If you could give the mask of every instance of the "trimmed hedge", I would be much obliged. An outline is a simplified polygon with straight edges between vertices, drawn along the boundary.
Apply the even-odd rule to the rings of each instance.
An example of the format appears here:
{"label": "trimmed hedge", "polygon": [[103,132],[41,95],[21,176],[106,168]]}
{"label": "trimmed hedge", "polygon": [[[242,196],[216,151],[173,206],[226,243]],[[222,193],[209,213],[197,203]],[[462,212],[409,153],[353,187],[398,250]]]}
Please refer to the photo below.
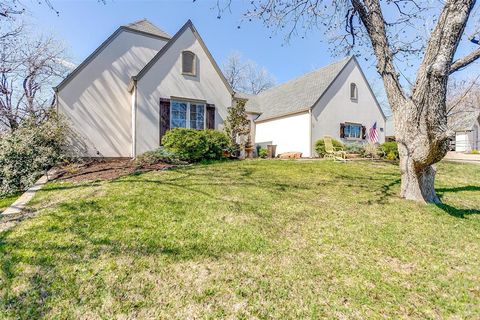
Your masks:
{"label": "trimmed hedge", "polygon": [[179,128],[168,130],[162,140],[162,143],[166,151],[170,152],[178,156],[180,160],[191,162],[196,162],[204,160],[216,160],[224,158],[224,151],[228,148],[230,141],[226,134],[222,132],[210,129],[202,130]]}
{"label": "trimmed hedge", "polygon": [[[321,140],[317,140],[315,144],[315,150],[317,154],[321,157],[322,157],[326,154],[325,149],[325,144],[323,139],[319,139]],[[344,144],[339,141],[334,139],[332,139],[332,143],[335,149],[336,148],[344,148]]]}

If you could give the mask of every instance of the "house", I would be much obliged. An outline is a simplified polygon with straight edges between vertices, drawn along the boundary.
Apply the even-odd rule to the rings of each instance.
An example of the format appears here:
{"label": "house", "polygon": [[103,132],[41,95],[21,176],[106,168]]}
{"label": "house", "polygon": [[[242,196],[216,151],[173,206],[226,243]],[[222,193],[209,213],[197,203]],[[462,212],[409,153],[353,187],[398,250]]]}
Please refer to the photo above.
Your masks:
{"label": "house", "polygon": [[349,57],[267,90],[255,96],[249,97],[246,105],[247,111],[258,114],[255,118],[254,140],[258,144],[272,144],[277,145],[277,153],[293,151],[301,152],[305,158],[315,156],[314,150],[315,142],[327,134],[345,143],[362,143],[369,140],[368,133],[370,128],[376,124],[378,139],[380,143],[385,141],[384,131],[386,118],[358,62],[355,57]]}
{"label": "house", "polygon": [[395,135],[395,128],[393,115],[389,115],[391,116],[387,116],[385,127],[385,141],[394,141],[396,140]]}
{"label": "house", "polygon": [[473,109],[461,110],[455,109],[448,117],[448,128],[454,132],[454,136],[452,138],[452,148],[457,152],[469,152],[480,149],[480,109]]}
{"label": "house", "polygon": [[234,92],[228,83],[192,22],[188,21],[173,37],[144,19],[118,28],[109,38],[55,88],[56,104],[58,112],[66,116],[76,134],[72,138],[72,146],[85,157],[133,157],[158,147],[164,134],[171,128],[182,127],[201,129],[207,128],[221,130],[229,108],[240,99],[247,100],[247,110],[252,121],[252,137],[256,143],[277,144],[277,152],[300,151],[305,157],[313,156],[314,142],[327,134],[347,142],[362,142],[368,139],[368,130],[376,123],[379,142],[384,142],[385,117],[356,59],[351,57],[310,73],[254,96]]}

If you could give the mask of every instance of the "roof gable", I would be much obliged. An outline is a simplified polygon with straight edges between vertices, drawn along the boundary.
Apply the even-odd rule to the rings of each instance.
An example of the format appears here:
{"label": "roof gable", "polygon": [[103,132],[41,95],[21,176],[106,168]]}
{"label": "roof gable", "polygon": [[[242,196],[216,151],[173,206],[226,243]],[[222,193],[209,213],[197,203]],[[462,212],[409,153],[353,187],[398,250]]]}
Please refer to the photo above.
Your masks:
{"label": "roof gable", "polygon": [[269,89],[259,94],[248,100],[246,107],[248,111],[261,113],[257,121],[265,120],[308,110],[317,102],[353,57],[349,57],[329,65],[306,74],[282,84]]}
{"label": "roof gable", "polygon": [[470,131],[474,129],[475,124],[480,123],[480,110],[467,108],[465,109],[455,110],[448,116],[447,120],[448,128],[456,132],[463,131]]}
{"label": "roof gable", "polygon": [[144,36],[153,37],[167,41],[171,38],[168,35],[145,19],[123,26],[121,26],[117,29],[93,52],[80,64],[60,82],[57,86],[53,88],[55,92],[59,91],[90,63],[93,60],[111,43],[123,32],[128,32]]}
{"label": "roof gable", "polygon": [[261,121],[280,117],[309,110],[314,107],[330,88],[351,61],[353,62],[359,70],[384,119],[386,119],[385,115],[372,90],[358,62],[354,56],[350,56],[341,60],[303,75],[297,78],[269,89],[255,96],[249,97],[246,106],[247,111],[261,114],[255,121]]}
{"label": "roof gable", "polygon": [[149,34],[154,35],[168,39],[172,38],[169,34],[162,30],[146,19],[141,19],[143,20],[136,21],[128,24],[124,26],[124,27]]}
{"label": "roof gable", "polygon": [[[211,63],[225,85],[229,92],[233,95],[233,90],[227,81],[218,65],[209,51],[200,35],[194,26],[191,20],[188,20],[182,27],[170,40],[149,62],[137,75],[132,77],[132,81],[137,81],[141,79],[153,66],[172,46],[180,37],[183,33],[190,29],[193,34],[202,47]],[[134,86],[130,85],[129,90]]]}

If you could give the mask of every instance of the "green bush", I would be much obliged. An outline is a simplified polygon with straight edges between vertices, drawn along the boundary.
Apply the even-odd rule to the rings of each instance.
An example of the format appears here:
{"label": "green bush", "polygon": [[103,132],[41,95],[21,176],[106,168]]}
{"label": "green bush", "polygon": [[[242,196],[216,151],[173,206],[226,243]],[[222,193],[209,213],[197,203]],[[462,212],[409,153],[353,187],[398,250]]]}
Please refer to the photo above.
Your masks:
{"label": "green bush", "polygon": [[182,162],[177,155],[171,152],[166,151],[163,147],[158,148],[158,149],[146,152],[141,155],[137,157],[135,161],[136,165],[140,167],[148,165],[153,165],[158,163],[177,164],[181,164]]}
{"label": "green bush", "polygon": [[380,146],[380,152],[384,155],[382,155],[384,159],[391,160],[398,160],[399,158],[398,147],[397,142],[386,142],[381,145]]}
{"label": "green bush", "polygon": [[475,149],[474,149],[470,152],[473,154],[480,154],[480,151]]}
{"label": "green bush", "polygon": [[[325,154],[325,144],[323,139],[319,139],[321,140],[317,140],[315,144],[315,150],[318,155],[318,156],[323,157]],[[332,139],[332,143],[334,148],[344,148],[344,144],[339,141],[334,139]]]}
{"label": "green bush", "polygon": [[0,140],[0,195],[5,194],[22,191],[29,187],[47,170],[65,158],[68,128],[65,122],[53,114],[48,120],[42,123],[38,123],[32,120],[26,120],[19,128],[12,132],[3,133]]}
{"label": "green bush", "polygon": [[209,130],[200,130],[180,128],[174,128],[176,129],[169,130],[162,139],[162,143],[166,151],[178,155],[179,159],[191,162],[197,162],[203,160],[216,160],[224,158],[224,151],[228,148],[230,141],[226,134],[222,132],[208,129]]}
{"label": "green bush", "polygon": [[267,158],[268,154],[268,150],[265,148],[259,148],[258,152],[258,156],[261,158]]}

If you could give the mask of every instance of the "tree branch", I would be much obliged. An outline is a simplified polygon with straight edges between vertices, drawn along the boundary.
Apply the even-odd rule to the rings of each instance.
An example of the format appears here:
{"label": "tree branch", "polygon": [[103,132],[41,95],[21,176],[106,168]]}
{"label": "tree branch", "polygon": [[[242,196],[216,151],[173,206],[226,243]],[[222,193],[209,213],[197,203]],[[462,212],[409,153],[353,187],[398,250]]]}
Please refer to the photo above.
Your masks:
{"label": "tree branch", "polygon": [[458,59],[451,64],[450,69],[450,74],[451,74],[470,64],[476,60],[480,58],[480,48],[478,48],[478,49],[463,57]]}
{"label": "tree branch", "polygon": [[380,4],[377,0],[367,0],[363,3],[359,0],[350,0],[356,13],[357,12],[369,35],[374,52],[377,59],[377,70],[382,77],[391,106],[395,110],[405,98],[398,76],[397,71],[393,62],[393,55],[388,40],[385,27],[385,23]]}

